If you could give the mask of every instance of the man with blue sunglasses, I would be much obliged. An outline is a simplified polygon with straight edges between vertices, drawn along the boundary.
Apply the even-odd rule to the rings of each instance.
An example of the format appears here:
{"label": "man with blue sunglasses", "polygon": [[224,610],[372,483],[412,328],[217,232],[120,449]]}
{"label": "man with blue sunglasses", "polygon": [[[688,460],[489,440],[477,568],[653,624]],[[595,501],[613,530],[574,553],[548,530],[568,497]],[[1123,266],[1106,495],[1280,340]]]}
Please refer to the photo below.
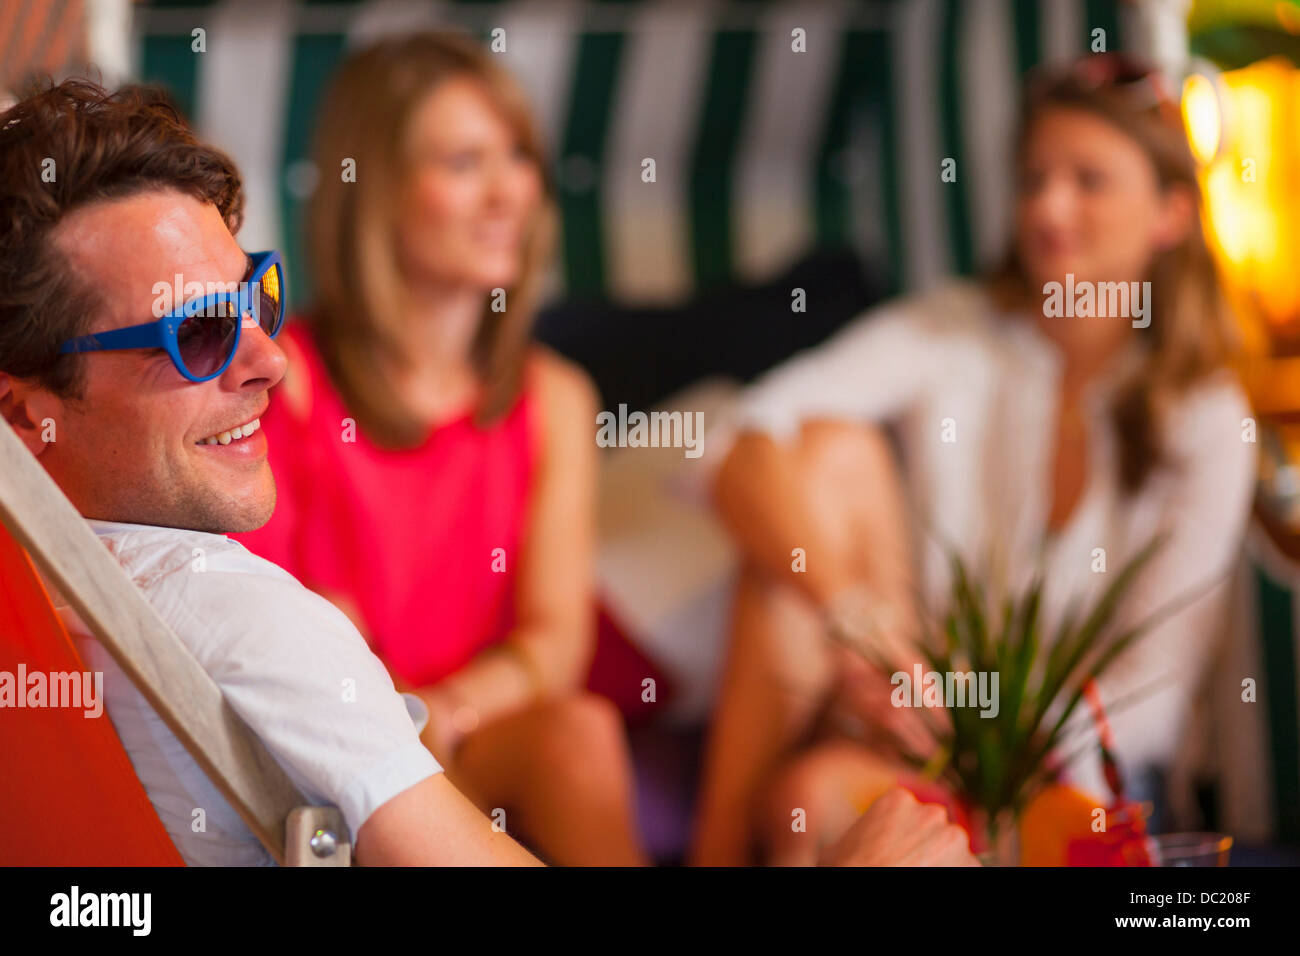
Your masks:
{"label": "man with blue sunglasses", "polygon": [[[243,202],[239,176],[228,157],[198,142],[170,108],[145,91],[129,87],[112,96],[86,81],[71,80],[32,93],[0,118],[0,413],[219,687],[223,695],[311,802],[338,806],[354,838],[356,862],[368,864],[535,864],[536,860],[454,788],[423,744],[387,673],[343,612],[225,535],[264,525],[275,507],[275,489],[259,419],[286,370],[286,358],[273,340],[284,322],[285,281],[276,253],[245,254],[236,242]],[[264,865],[271,858],[190,755],[98,643],[88,637],[81,648],[88,665],[104,672],[105,709],[169,835],[188,863]],[[834,863],[971,864],[964,836],[943,821],[943,812],[896,793],[871,809],[835,849]],[[182,276],[177,286],[214,290],[157,306],[159,276]],[[41,175],[51,159],[58,174],[51,182]],[[205,827],[192,826],[201,808]]]}
{"label": "man with blue sunglasses", "polygon": [[[170,108],[145,91],[128,88],[112,96],[90,83],[72,80],[33,93],[0,118],[0,413],[219,687],[225,697],[311,802],[339,807],[354,839],[358,863],[536,863],[509,835],[500,832],[441,774],[387,673],[342,611],[224,535],[262,526],[275,507],[275,487],[259,420],[287,364],[274,338],[283,323],[285,281],[276,253],[245,254],[233,236],[240,226],[242,197],[239,176],[228,157],[198,142]],[[255,865],[272,862],[266,850],[97,641],[78,641],[88,668],[103,672],[105,709],[178,852],[190,864]],[[161,308],[157,288],[180,274],[182,290],[215,290]],[[53,183],[40,176],[47,156],[58,171]],[[205,827],[195,832],[193,811],[202,809]]]}

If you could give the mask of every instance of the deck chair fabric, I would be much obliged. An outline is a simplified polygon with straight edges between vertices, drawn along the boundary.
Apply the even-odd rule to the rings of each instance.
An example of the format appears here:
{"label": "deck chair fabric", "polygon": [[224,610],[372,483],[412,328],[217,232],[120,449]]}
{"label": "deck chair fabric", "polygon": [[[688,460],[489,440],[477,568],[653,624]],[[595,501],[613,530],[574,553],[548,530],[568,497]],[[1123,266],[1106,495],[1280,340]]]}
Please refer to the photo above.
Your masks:
{"label": "deck chair fabric", "polygon": [[[0,710],[0,865],[172,866],[184,865],[139,781],[107,715],[87,717],[82,707],[20,707],[9,705]],[[84,673],[85,667],[28,555],[0,524],[0,671],[16,682],[21,669],[27,674]],[[25,694],[24,687],[15,687],[15,694]]]}

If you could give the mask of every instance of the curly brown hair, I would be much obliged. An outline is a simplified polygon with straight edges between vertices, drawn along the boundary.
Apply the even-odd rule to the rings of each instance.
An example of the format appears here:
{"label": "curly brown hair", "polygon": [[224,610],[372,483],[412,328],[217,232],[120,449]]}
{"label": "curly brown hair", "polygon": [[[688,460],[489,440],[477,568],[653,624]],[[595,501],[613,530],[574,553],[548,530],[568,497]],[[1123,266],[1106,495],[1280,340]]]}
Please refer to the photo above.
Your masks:
{"label": "curly brown hair", "polygon": [[64,217],[80,207],[156,189],[172,189],[216,206],[233,234],[242,221],[242,183],[233,161],[221,151],[201,143],[160,90],[128,85],[113,93],[86,79],[68,79],[56,85],[45,79],[31,86],[18,102],[0,115],[0,372],[35,381],[62,397],[81,397],[83,356],[58,354],[59,346],[67,339],[88,332],[91,318],[101,306],[98,292],[79,278],[53,242],[53,234]]}

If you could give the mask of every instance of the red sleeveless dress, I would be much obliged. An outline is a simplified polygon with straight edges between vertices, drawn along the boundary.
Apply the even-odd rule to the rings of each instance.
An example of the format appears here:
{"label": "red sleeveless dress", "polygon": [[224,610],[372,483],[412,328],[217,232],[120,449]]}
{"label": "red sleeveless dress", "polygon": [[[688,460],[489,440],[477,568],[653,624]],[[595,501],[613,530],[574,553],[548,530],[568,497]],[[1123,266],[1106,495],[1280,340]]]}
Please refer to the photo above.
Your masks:
{"label": "red sleeveless dress", "polygon": [[357,605],[373,649],[400,678],[417,687],[436,682],[462,667],[484,648],[506,637],[514,622],[513,593],[535,463],[533,401],[527,386],[508,413],[484,429],[466,415],[438,426],[419,447],[397,451],[377,448],[357,426],[347,429],[348,412],[332,384],[308,328],[293,322],[283,332],[302,355],[309,378],[310,407],[304,423],[291,416],[279,388],[272,390],[268,412],[262,415],[278,497],[272,521],[255,532],[231,535],[255,553],[286,569],[309,588],[342,593]]}

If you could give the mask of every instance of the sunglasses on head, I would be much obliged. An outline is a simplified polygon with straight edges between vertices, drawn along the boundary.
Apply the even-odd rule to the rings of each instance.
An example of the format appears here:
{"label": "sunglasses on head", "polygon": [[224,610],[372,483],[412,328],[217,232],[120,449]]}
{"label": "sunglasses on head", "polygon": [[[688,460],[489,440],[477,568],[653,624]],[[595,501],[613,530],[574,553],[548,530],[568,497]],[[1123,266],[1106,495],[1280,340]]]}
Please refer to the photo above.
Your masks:
{"label": "sunglasses on head", "polygon": [[1171,93],[1165,78],[1153,63],[1121,52],[1114,51],[1082,57],[1068,68],[1069,74],[1081,85],[1090,90],[1109,90],[1121,94],[1134,106],[1141,109],[1157,108],[1163,116],[1178,118],[1178,105],[1176,97]]}
{"label": "sunglasses on head", "polygon": [[60,354],[145,348],[162,348],[168,353],[179,372],[190,382],[202,382],[219,376],[229,365],[237,351],[242,327],[247,322],[256,323],[268,337],[274,338],[280,332],[284,315],[284,278],[280,256],[275,250],[249,254],[251,270],[235,291],[219,291],[188,301],[155,321],[70,339],[60,346]]}

